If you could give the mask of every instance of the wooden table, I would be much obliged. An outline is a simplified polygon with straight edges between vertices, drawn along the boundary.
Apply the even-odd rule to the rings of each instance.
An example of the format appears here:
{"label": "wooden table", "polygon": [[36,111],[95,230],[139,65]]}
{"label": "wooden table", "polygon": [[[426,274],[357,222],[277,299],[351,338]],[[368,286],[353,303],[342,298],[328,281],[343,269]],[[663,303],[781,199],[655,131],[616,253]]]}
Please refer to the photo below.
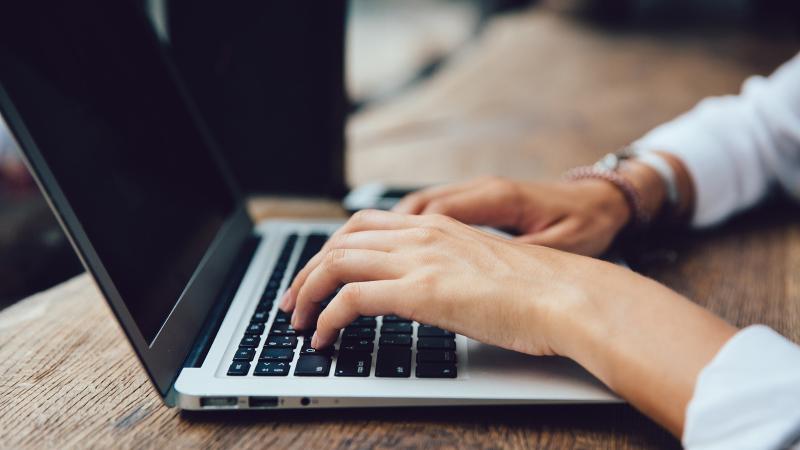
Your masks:
{"label": "wooden table", "polygon": [[[734,92],[747,73],[768,71],[797,48],[795,44],[743,35],[713,36],[602,30],[543,9],[495,20],[476,43],[462,52],[436,77],[403,97],[363,112],[351,122],[348,168],[351,181],[384,180],[404,184],[432,183],[491,173],[523,178],[550,178],[572,165],[585,162],[628,141],[692,105],[705,95]],[[0,311],[0,447],[99,447],[362,448],[366,447],[531,448],[676,448],[679,442],[627,405],[401,409],[228,414],[183,413],[163,406],[92,281],[84,275]],[[796,341],[800,341],[800,234],[797,209],[780,205],[738,220],[725,228],[700,234],[676,233],[636,254],[643,270],[740,326],[756,322],[769,324]],[[251,204],[255,217],[337,215],[342,212],[330,202],[274,201],[259,199]]]}

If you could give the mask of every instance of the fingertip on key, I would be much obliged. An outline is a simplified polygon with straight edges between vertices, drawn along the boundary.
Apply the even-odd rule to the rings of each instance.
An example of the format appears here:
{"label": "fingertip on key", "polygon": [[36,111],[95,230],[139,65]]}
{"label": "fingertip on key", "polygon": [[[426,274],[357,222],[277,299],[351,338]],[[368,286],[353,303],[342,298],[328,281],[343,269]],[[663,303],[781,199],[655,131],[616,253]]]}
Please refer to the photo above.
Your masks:
{"label": "fingertip on key", "polygon": [[290,308],[290,300],[292,293],[292,288],[290,287],[283,294],[279,303],[279,308],[285,312],[289,312]]}
{"label": "fingertip on key", "polygon": [[319,343],[319,338],[317,332],[315,331],[312,336],[311,342],[311,346],[316,349],[316,348],[320,348],[318,347]]}

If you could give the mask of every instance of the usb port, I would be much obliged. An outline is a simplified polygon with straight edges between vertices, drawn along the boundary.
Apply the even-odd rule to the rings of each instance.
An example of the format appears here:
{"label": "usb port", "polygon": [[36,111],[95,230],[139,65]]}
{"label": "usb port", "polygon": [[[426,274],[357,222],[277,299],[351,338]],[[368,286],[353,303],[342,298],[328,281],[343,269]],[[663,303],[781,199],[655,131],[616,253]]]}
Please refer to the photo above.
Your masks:
{"label": "usb port", "polygon": [[202,397],[200,400],[201,407],[206,408],[232,408],[237,406],[238,402],[237,397]]}
{"label": "usb port", "polygon": [[278,397],[258,397],[250,396],[249,399],[249,406],[252,408],[273,408],[278,406]]}

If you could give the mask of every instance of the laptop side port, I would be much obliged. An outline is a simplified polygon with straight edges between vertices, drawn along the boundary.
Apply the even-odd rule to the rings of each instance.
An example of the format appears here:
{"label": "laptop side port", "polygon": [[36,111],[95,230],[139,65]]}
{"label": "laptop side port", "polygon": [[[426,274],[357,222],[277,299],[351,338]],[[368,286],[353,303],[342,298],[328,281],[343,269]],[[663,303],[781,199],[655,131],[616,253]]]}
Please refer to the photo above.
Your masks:
{"label": "laptop side port", "polygon": [[200,404],[202,408],[235,408],[238,403],[238,397],[201,397],[200,400]]}
{"label": "laptop side port", "polygon": [[261,396],[257,397],[252,395],[249,399],[249,406],[252,408],[273,408],[278,406],[279,402],[278,397],[265,397]]}

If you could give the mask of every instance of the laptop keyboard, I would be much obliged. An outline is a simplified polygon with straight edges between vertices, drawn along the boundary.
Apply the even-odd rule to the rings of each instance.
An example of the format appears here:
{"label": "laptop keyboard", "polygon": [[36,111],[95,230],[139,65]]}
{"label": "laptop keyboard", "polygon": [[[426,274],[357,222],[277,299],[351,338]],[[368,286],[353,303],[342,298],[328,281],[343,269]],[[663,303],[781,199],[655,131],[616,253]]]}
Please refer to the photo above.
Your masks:
{"label": "laptop keyboard", "polygon": [[[304,376],[327,377],[332,369],[335,377],[381,377],[408,378],[412,376],[412,349],[416,349],[415,377],[420,378],[457,378],[456,334],[433,326],[421,324],[396,316],[360,317],[342,331],[335,345],[325,349],[315,349],[309,346],[313,330],[295,331],[290,324],[291,316],[276,308],[274,304],[299,238],[291,234],[287,239],[266,287],[246,329],[227,372],[227,376]],[[312,234],[307,236],[290,281],[321,248],[329,236],[321,234]],[[322,303],[323,308],[329,303],[329,299]]]}

